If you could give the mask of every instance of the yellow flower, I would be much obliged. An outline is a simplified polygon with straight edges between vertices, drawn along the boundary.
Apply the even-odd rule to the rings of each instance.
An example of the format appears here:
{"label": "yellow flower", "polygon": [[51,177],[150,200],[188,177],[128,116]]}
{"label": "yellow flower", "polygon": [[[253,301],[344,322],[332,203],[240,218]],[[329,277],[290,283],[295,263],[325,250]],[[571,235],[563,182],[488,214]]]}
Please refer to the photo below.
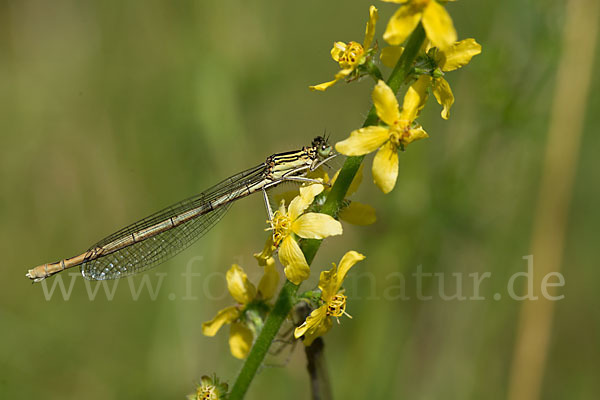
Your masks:
{"label": "yellow flower", "polygon": [[[417,65],[421,69],[425,68],[426,72],[432,76],[433,80],[433,93],[438,103],[444,107],[441,113],[442,118],[447,120],[449,116],[449,111],[454,101],[454,97],[449,84],[443,77],[445,72],[453,71],[469,63],[472,57],[481,53],[481,46],[472,38],[453,43],[451,46],[443,50],[427,45],[423,52],[422,61],[417,61]],[[391,46],[383,49],[381,55],[382,62],[387,66],[394,67],[403,51],[402,47],[396,46]]]}
{"label": "yellow flower", "polygon": [[340,289],[347,272],[358,262],[366,257],[355,251],[349,251],[343,257],[337,267],[334,262],[332,270],[321,272],[319,283],[319,287],[321,291],[320,299],[322,304],[309,315],[303,324],[296,328],[294,334],[295,338],[299,338],[304,335],[304,344],[308,346],[312,343],[314,339],[325,334],[331,329],[332,325],[331,317],[339,318],[343,315],[348,315],[345,310],[347,298]]}
{"label": "yellow flower", "polygon": [[197,385],[196,393],[192,395],[187,396],[188,400],[221,400],[225,398],[227,394],[228,388],[227,383],[221,382],[214,374],[213,377],[206,376],[202,376],[200,384]]}
{"label": "yellow flower", "polygon": [[365,37],[364,41],[362,45],[356,42],[352,41],[348,43],[340,42],[335,42],[331,51],[331,55],[334,61],[338,62],[341,69],[334,77],[334,80],[309,87],[312,91],[323,91],[332,86],[340,80],[350,76],[357,68],[365,63],[369,55],[375,32],[375,27],[378,16],[378,9],[371,5],[369,11],[370,16],[366,26]]}
{"label": "yellow flower", "polygon": [[226,275],[227,284],[230,295],[237,301],[238,305],[225,308],[217,313],[214,319],[203,323],[202,327],[203,335],[214,337],[224,324],[231,324],[229,342],[231,354],[235,357],[243,360],[247,355],[252,345],[257,327],[255,322],[262,307],[247,307],[254,302],[259,302],[264,307],[264,301],[270,299],[274,294],[280,277],[272,257],[265,260],[265,270],[257,289],[248,279],[247,275],[241,267],[235,264],[229,269]]}
{"label": "yellow flower", "polygon": [[383,1],[402,4],[391,18],[389,22],[383,37],[385,41],[392,45],[401,45],[417,26],[421,21],[427,36],[432,43],[439,48],[444,49],[449,46],[457,40],[457,35],[451,18],[443,6],[435,0],[383,0]]}
{"label": "yellow flower", "polygon": [[263,258],[269,256],[269,251],[274,247],[279,249],[279,260],[285,267],[284,271],[287,279],[297,285],[308,278],[310,269],[297,241],[296,237],[308,239],[323,239],[330,236],[342,234],[342,225],[332,217],[325,214],[309,212],[303,213],[313,202],[314,198],[323,191],[324,187],[320,184],[314,184],[306,187],[300,187],[300,195],[294,198],[286,210],[284,201],[282,201],[279,209],[274,213],[273,218],[270,222],[273,233],[262,254],[257,256]]}
{"label": "yellow flower", "polygon": [[[433,48],[430,53],[440,71],[446,72],[455,70],[469,63],[472,57],[481,53],[481,46],[474,39],[470,38],[455,43],[444,50]],[[442,77],[443,73],[434,73],[433,86],[433,93],[437,101],[443,108],[441,114],[442,118],[447,120],[449,116],[449,112],[450,108],[454,102],[454,97],[448,82]]]}
{"label": "yellow flower", "polygon": [[417,81],[410,86],[404,98],[402,110],[400,112],[397,100],[393,92],[381,79],[373,90],[372,96],[378,117],[388,126],[370,126],[353,131],[349,138],[336,144],[336,150],[342,154],[350,156],[357,156],[366,154],[379,149],[374,159],[372,170],[374,181],[384,193],[389,193],[395,185],[398,173],[398,150],[416,140],[429,137],[422,127],[414,122],[427,97],[427,91],[431,78],[423,74]]}

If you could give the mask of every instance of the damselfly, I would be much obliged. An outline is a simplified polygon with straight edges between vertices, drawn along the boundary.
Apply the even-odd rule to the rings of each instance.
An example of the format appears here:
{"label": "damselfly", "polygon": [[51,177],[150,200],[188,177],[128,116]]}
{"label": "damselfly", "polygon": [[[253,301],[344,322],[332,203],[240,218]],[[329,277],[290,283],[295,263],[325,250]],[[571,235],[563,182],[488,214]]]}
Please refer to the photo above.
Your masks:
{"label": "damselfly", "polygon": [[77,256],[38,266],[28,271],[27,277],[37,282],[64,270],[80,265],[81,272],[85,279],[96,280],[114,279],[144,271],[159,264],[172,257],[190,245],[213,227],[224,215],[234,201],[257,192],[262,192],[270,219],[272,214],[266,190],[287,181],[314,182],[305,175],[314,170],[336,156],[326,138],[319,136],[313,140],[311,145],[300,150],[275,154],[267,158],[265,162],[226,179],[198,195],[182,201],[122,229],[95,244],[87,251]]}

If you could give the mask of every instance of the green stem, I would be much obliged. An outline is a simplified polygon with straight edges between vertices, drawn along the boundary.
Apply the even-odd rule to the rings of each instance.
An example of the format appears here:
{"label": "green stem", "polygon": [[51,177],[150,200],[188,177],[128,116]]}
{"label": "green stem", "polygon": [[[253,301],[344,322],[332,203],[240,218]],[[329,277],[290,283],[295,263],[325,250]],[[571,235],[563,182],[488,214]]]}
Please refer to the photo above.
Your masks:
{"label": "green stem", "polygon": [[242,399],[248,387],[255,375],[280,328],[294,304],[294,299],[298,286],[286,280],[280,292],[274,307],[270,313],[242,368],[230,393],[229,399]]}
{"label": "green stem", "polygon": [[[294,304],[294,298],[299,286],[286,280],[280,292],[273,309],[269,314],[262,330],[257,338],[236,380],[229,395],[229,400],[241,400],[244,396],[259,367],[262,363],[271,344]],[[387,81],[388,86],[396,93],[411,73],[412,65],[425,39],[425,33],[420,23],[409,38],[404,51]],[[363,160],[364,156],[347,157],[338,177],[320,211],[329,215],[335,215],[338,211],[350,185]],[[301,248],[309,265],[311,264],[321,244],[321,240],[302,240]],[[370,110],[363,126],[374,125],[379,121],[374,106]]]}

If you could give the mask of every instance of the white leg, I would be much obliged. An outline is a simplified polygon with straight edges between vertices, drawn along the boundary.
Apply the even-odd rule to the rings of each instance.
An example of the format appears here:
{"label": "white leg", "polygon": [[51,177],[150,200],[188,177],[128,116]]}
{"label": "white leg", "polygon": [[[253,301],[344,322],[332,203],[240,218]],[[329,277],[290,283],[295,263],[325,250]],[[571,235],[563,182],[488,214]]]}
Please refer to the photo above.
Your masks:
{"label": "white leg", "polygon": [[310,166],[310,170],[313,171],[317,169],[322,165],[334,158],[339,154],[336,153],[319,162],[313,166],[313,165]]}
{"label": "white leg", "polygon": [[265,189],[262,190],[266,208],[270,222],[273,218],[273,213],[269,200],[267,193]]}
{"label": "white leg", "polygon": [[324,183],[321,181],[317,179],[313,179],[304,177],[296,176],[289,176],[291,177],[287,177],[283,178],[283,180],[290,181],[295,181],[305,183],[311,183],[324,184],[330,186],[330,184],[328,183]]}

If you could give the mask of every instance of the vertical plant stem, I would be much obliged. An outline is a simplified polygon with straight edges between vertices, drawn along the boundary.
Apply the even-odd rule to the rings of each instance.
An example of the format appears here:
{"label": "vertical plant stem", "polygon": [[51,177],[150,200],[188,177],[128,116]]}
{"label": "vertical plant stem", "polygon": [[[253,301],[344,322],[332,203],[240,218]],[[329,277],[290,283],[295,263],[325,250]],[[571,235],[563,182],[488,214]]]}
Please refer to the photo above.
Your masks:
{"label": "vertical plant stem", "polygon": [[[233,386],[229,396],[229,400],[239,400],[243,398],[258,369],[262,363],[271,344],[294,304],[294,299],[298,286],[286,280],[280,292],[273,309],[269,314],[262,330],[255,342]],[[388,86],[396,93],[404,82],[411,72],[412,66],[425,39],[425,33],[420,23],[409,38],[404,51],[387,81]],[[336,215],[339,209],[350,185],[359,168],[364,156],[347,158],[320,212],[330,215]],[[301,244],[301,248],[309,265],[311,264],[321,244],[321,240],[304,240]],[[378,118],[374,106],[372,106],[363,125],[367,126],[377,124]]]}
{"label": "vertical plant stem", "polygon": [[246,392],[249,385],[263,361],[265,356],[268,351],[270,346],[292,307],[295,294],[299,286],[287,280],[286,280],[279,294],[273,309],[270,313],[241,370],[231,391],[229,399],[242,399]]}

